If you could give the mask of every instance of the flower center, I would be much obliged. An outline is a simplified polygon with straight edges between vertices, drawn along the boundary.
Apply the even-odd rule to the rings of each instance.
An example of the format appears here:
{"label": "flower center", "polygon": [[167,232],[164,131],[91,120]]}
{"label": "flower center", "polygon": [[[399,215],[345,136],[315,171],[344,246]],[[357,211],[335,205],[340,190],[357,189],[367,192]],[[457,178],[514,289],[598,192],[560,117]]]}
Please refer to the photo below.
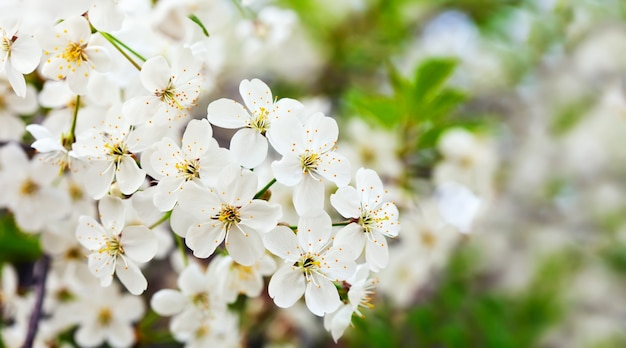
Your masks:
{"label": "flower center", "polygon": [[11,53],[11,46],[13,42],[12,40],[7,38],[8,37],[3,37],[1,46],[3,51],[6,52],[7,52],[7,56],[10,57]]}
{"label": "flower center", "polygon": [[301,259],[295,263],[294,266],[301,268],[307,277],[312,273],[314,273],[320,268],[321,264],[315,257],[317,255],[312,255],[308,253],[299,258]]}
{"label": "flower center", "polygon": [[114,257],[118,255],[119,254],[124,254],[124,250],[120,242],[119,237],[115,236],[110,238],[105,242],[105,246],[101,247],[98,252],[101,253],[105,252]]}
{"label": "flower center", "polygon": [[258,108],[253,114],[253,118],[249,122],[249,127],[258,131],[260,134],[265,135],[270,126],[270,121],[268,116],[270,111],[263,107]]}
{"label": "flower center", "polygon": [[384,221],[389,220],[389,216],[379,217],[376,216],[369,211],[364,210],[358,220],[358,224],[361,225],[366,233],[371,232],[371,229],[377,227],[382,227],[378,225]]}
{"label": "flower center", "polygon": [[106,326],[111,323],[112,319],[112,313],[110,309],[108,308],[101,308],[98,314],[98,321],[102,326]]}
{"label": "flower center", "polygon": [[30,179],[26,179],[22,184],[19,191],[22,196],[30,196],[34,195],[39,191],[40,187],[39,185]]}
{"label": "flower center", "polygon": [[428,231],[423,231],[420,235],[420,240],[423,245],[429,249],[432,249],[436,244],[437,240],[435,236],[432,232]]}
{"label": "flower center", "polygon": [[108,155],[117,163],[119,163],[126,154],[128,154],[127,148],[125,143],[124,142],[120,142],[112,145],[108,143],[105,143],[105,148],[109,151]]}
{"label": "flower center", "polygon": [[210,299],[208,293],[204,292],[202,292],[194,295],[193,294],[192,300],[191,298],[193,304],[200,309],[207,312],[210,310]]}
{"label": "flower center", "polygon": [[308,151],[306,152],[300,156],[301,166],[304,173],[312,173],[316,172],[317,169],[320,161],[320,156],[316,153],[309,153]]}
{"label": "flower center", "polygon": [[254,275],[254,266],[245,266],[238,264],[234,263],[233,266],[234,271],[235,271],[238,276],[239,280],[244,281],[252,279]]}
{"label": "flower center", "polygon": [[176,163],[176,168],[185,180],[185,181],[189,181],[195,178],[199,178],[200,174],[199,172],[200,166],[199,159],[191,160],[186,160],[182,162]]}
{"label": "flower center", "polygon": [[77,43],[72,42],[67,45],[64,52],[63,52],[62,56],[68,63],[71,62],[75,63],[79,66],[83,61],[87,61],[88,57],[84,51],[87,45],[82,43],[82,39],[81,42]]}
{"label": "flower center", "polygon": [[224,224],[226,229],[229,230],[232,225],[235,225],[241,221],[239,208],[231,205],[226,204],[222,204],[222,207],[219,215],[217,219]]}
{"label": "flower center", "polygon": [[156,97],[160,98],[160,100],[168,104],[170,107],[180,109],[178,110],[183,110],[184,108],[176,98],[180,96],[170,78],[170,79],[165,89],[156,91],[155,94]]}

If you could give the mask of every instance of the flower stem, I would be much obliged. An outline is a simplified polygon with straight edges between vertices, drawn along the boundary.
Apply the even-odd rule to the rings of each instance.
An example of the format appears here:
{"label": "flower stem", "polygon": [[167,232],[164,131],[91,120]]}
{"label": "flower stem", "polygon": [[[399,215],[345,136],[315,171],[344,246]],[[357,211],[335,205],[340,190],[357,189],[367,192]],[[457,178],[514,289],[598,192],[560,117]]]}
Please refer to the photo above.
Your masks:
{"label": "flower stem", "polygon": [[109,33],[103,32],[99,32],[106,38],[114,41],[118,44],[124,48],[136,57],[140,59],[144,63],[147,59],[127,45],[116,37],[112,35]]}
{"label": "flower stem", "polygon": [[31,348],[33,345],[36,334],[37,334],[39,322],[42,316],[43,302],[45,292],[46,280],[50,263],[50,258],[48,255],[44,255],[37,267],[35,276],[36,288],[35,287],[36,295],[36,301],[29,321],[27,335],[23,347],[27,348]]}
{"label": "flower stem", "polygon": [[260,191],[255,194],[254,199],[258,199],[259,198],[275,183],[276,183],[276,179],[274,178],[263,187]]}
{"label": "flower stem", "polygon": [[189,263],[184,243],[181,237],[178,235],[174,233],[174,236],[179,250],[181,254],[184,266],[188,266]]}
{"label": "flower stem", "polygon": [[66,141],[64,145],[68,150],[71,149],[71,145],[75,142],[75,130],[76,128],[78,111],[80,107],[80,95],[76,96],[75,106],[74,110],[73,117],[69,133],[67,136]]}
{"label": "flower stem", "polygon": [[339,222],[333,223],[332,222],[332,226],[345,226],[350,224],[351,223],[358,222],[358,218],[351,218],[351,219]]}
{"label": "flower stem", "polygon": [[100,32],[100,34],[116,48],[138,71],[141,71],[141,66],[136,63],[118,44],[118,43],[111,35],[104,32]]}
{"label": "flower stem", "polygon": [[151,225],[150,224],[149,229],[152,229],[158,226],[169,219],[171,216],[172,212],[170,211],[168,211],[157,221]]}

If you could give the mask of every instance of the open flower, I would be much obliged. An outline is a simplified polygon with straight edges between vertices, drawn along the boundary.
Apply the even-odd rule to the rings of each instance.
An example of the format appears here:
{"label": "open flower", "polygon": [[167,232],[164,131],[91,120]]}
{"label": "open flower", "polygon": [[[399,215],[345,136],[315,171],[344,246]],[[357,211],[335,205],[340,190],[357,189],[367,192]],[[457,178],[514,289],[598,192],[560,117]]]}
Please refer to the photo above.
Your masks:
{"label": "open flower", "polygon": [[178,146],[173,140],[166,138],[157,144],[157,149],[150,157],[150,163],[153,170],[152,175],[159,180],[154,193],[154,204],[162,211],[171,210],[177,202],[179,194],[187,184],[193,182],[203,185],[210,185],[215,183],[217,174],[226,165],[230,163],[229,153],[227,149],[220,148],[216,140],[212,138],[212,129],[207,120],[191,120],[187,126],[182,139],[182,147]]}
{"label": "open flower", "polygon": [[18,24],[17,20],[11,21],[5,18],[0,25],[0,35],[2,42],[0,45],[0,69],[5,73],[10,84],[13,89],[18,96],[24,98],[27,92],[25,79],[23,75],[30,73],[36,68],[40,61],[41,55],[41,49],[33,37],[19,32]]}
{"label": "open flower", "polygon": [[283,118],[274,125],[276,134],[272,143],[275,149],[283,156],[281,160],[272,163],[272,169],[277,181],[288,186],[294,186],[293,202],[298,214],[302,214],[324,208],[324,189],[323,180],[334,182],[340,187],[347,185],[350,180],[350,164],[347,158],[334,151],[338,136],[338,127],[335,120],[318,112],[306,117],[303,122],[294,117]]}
{"label": "open flower", "polygon": [[299,101],[292,99],[284,98],[274,102],[270,88],[258,78],[250,80],[243,80],[240,84],[239,90],[245,104],[246,108],[234,100],[223,98],[210,103],[207,109],[207,118],[214,125],[225,128],[240,128],[231,139],[230,148],[238,163],[247,168],[254,168],[263,162],[267,156],[268,146],[267,138],[271,143],[274,137],[283,135],[273,132],[272,124],[282,118],[295,117],[296,112],[304,106]]}
{"label": "open flower", "polygon": [[68,18],[56,25],[52,31],[45,31],[41,33],[37,37],[41,46],[44,50],[45,61],[42,68],[42,74],[50,79],[59,80],[66,79],[70,88],[74,93],[82,95],[87,93],[87,84],[91,75],[92,71],[106,72],[110,65],[110,57],[105,47],[93,43],[93,38],[88,21],[82,15]]}
{"label": "open flower", "polygon": [[358,256],[365,245],[365,257],[372,271],[378,271],[386,266],[388,262],[388,248],[385,236],[395,238],[399,232],[400,226],[398,219],[398,210],[394,203],[383,201],[385,193],[382,182],[374,170],[360,168],[356,174],[356,188],[349,186],[338,189],[336,193],[330,196],[331,203],[340,214],[347,218],[351,218],[355,221],[350,223],[337,233],[335,243],[352,245]]}
{"label": "open flower", "polygon": [[160,125],[187,117],[188,111],[195,107],[200,91],[203,78],[200,73],[201,63],[192,54],[191,50],[184,48],[180,48],[173,51],[171,66],[163,56],[157,56],[149,59],[143,64],[140,75],[142,84],[152,95],[140,96],[129,99],[125,106],[125,114],[132,116],[131,124],[139,124],[153,121]]}
{"label": "open flower", "polygon": [[100,128],[93,128],[79,134],[72,147],[71,156],[86,161],[89,166],[85,174],[86,186],[88,192],[96,199],[103,197],[108,191],[113,181],[116,180],[121,192],[125,194],[133,194],[145,180],[145,172],[138,166],[135,155],[147,148],[154,136],[149,129],[131,126],[127,115],[122,114],[119,105],[111,108],[105,122],[104,126]]}
{"label": "open flower", "polygon": [[93,275],[99,278],[102,286],[108,286],[112,283],[113,275],[116,274],[122,283],[132,294],[139,295],[147,288],[147,281],[136,263],[146,263],[155,256],[158,246],[158,242],[154,234],[145,226],[141,225],[125,226],[125,209],[121,199],[108,196],[101,199],[98,206],[102,224],[98,223],[95,219],[89,216],[80,216],[76,233],[76,237],[82,245],[91,251],[88,257],[88,266]]}
{"label": "open flower", "polygon": [[215,190],[194,185],[190,185],[183,190],[179,197],[179,204],[174,210],[174,214],[179,210],[191,213],[193,222],[186,233],[186,244],[193,252],[196,257],[205,258],[209,257],[224,240],[226,249],[235,261],[246,266],[252,265],[263,256],[265,251],[261,234],[269,231],[276,226],[278,220],[282,215],[281,207],[276,205],[270,205],[266,200],[254,199],[257,187],[257,177],[252,171],[242,170],[236,166],[230,166],[221,171]]}
{"label": "open flower", "polygon": [[265,244],[270,251],[284,260],[285,264],[280,267],[272,277],[268,286],[268,294],[273,298],[276,305],[282,308],[291,307],[304,293],[306,305],[313,314],[320,316],[335,311],[341,303],[337,289],[333,283],[344,280],[351,276],[355,270],[354,253],[347,250],[342,246],[338,247],[328,247],[331,238],[332,226],[330,218],[323,210],[314,214],[310,214],[301,217],[298,223],[298,231],[296,235],[289,227],[279,226],[266,235]]}

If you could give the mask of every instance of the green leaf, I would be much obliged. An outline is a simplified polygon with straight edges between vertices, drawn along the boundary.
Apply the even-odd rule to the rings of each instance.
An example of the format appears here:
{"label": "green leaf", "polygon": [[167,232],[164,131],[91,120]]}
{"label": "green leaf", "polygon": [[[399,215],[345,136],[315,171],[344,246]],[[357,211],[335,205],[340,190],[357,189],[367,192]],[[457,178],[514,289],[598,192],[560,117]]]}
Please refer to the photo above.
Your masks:
{"label": "green leaf", "polygon": [[439,92],[449,77],[453,72],[456,66],[456,61],[452,59],[441,59],[437,58],[428,60],[419,65],[415,72],[414,83],[414,94],[413,96],[417,102],[422,104],[426,103],[436,96],[437,92]]}
{"label": "green leaf", "polygon": [[210,36],[208,31],[204,25],[201,21],[196,15],[192,14],[191,14],[187,17],[199,26],[202,30],[203,34],[207,37],[209,37]]}
{"label": "green leaf", "polygon": [[42,253],[37,236],[26,234],[19,230],[10,214],[0,212],[0,263],[5,262],[20,262],[33,261],[39,259],[42,255]]}

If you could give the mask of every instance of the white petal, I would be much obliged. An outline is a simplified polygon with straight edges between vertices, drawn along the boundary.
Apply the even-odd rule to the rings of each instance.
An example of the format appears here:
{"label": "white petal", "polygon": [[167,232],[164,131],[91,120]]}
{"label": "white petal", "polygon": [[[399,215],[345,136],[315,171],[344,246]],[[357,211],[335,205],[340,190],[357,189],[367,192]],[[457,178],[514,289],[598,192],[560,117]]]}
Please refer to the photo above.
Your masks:
{"label": "white petal", "polygon": [[233,135],[230,144],[230,149],[236,160],[240,165],[246,168],[254,168],[261,164],[265,159],[267,155],[268,147],[267,139],[258,132],[250,128],[242,128]]}
{"label": "white petal", "polygon": [[240,84],[239,89],[241,95],[248,110],[253,112],[262,107],[269,110],[273,103],[271,90],[265,83],[258,79],[252,79],[251,81],[247,80],[243,80]]}
{"label": "white petal", "polygon": [[316,153],[321,153],[326,152],[335,147],[338,136],[338,127],[337,123],[333,118],[325,116],[319,112],[310,116],[307,120],[304,126],[307,137],[307,147]]}
{"label": "white petal", "polygon": [[115,270],[115,266],[116,262],[115,258],[111,256],[106,252],[100,253],[96,252],[89,255],[88,258],[88,267],[91,273],[100,279],[101,286],[107,286],[111,284]]}
{"label": "white petal", "polygon": [[278,307],[287,308],[292,306],[301,298],[305,291],[305,278],[301,271],[298,269],[293,270],[291,264],[286,264],[277,270],[270,280],[268,287],[268,293]]}
{"label": "white petal", "polygon": [[246,123],[251,117],[242,105],[233,100],[225,98],[222,98],[210,103],[207,108],[207,118],[209,122],[217,126],[230,129],[235,128],[240,128],[246,126]]}
{"label": "white petal", "polygon": [[224,191],[219,191],[219,195],[224,202],[237,206],[240,206],[254,197],[258,186],[258,177],[254,172],[247,170],[242,170],[237,166],[230,166],[225,168],[224,168],[220,174],[221,177],[218,183],[218,188]]}
{"label": "white petal", "polygon": [[350,186],[346,186],[338,189],[335,193],[330,196],[330,200],[331,204],[337,211],[340,214],[345,218],[357,218],[361,215],[360,204],[360,196],[356,189]]}
{"label": "white petal", "polygon": [[147,288],[147,281],[138,266],[131,260],[127,258],[122,258],[117,261],[115,269],[117,276],[125,287],[128,289],[131,294],[135,295],[139,295],[143,293]]}
{"label": "white petal", "polygon": [[351,166],[349,161],[345,156],[333,151],[321,154],[318,167],[317,172],[326,179],[333,182],[340,187],[346,186],[350,182],[351,176]]}
{"label": "white petal", "polygon": [[121,192],[127,195],[131,195],[143,184],[145,177],[145,172],[139,168],[136,161],[132,157],[128,156],[124,156],[122,160],[117,169],[116,176],[116,180]]}
{"label": "white petal", "polygon": [[151,308],[158,314],[162,316],[170,316],[181,312],[187,303],[187,298],[179,291],[174,290],[170,289],[163,289],[155,293],[152,297],[150,303]]}
{"label": "white petal", "polygon": [[269,251],[283,259],[289,261],[297,261],[300,255],[298,240],[296,234],[288,227],[281,225],[270,231],[264,235],[264,244]]}
{"label": "white petal", "polygon": [[274,149],[279,153],[284,156],[288,154],[293,154],[298,155],[304,152],[306,148],[306,134],[303,125],[295,115],[291,115],[291,117],[284,117],[273,122],[267,135],[270,142]]}
{"label": "white petal", "polygon": [[37,66],[41,58],[41,49],[35,40],[31,37],[27,35],[20,35],[13,43],[11,46],[11,63],[17,71],[23,74],[30,74]]}
{"label": "white petal", "polygon": [[339,230],[335,236],[334,243],[335,246],[340,246],[349,252],[353,254],[353,259],[356,259],[362,252],[364,248],[367,237],[362,227],[356,223],[352,223]]}
{"label": "white petal", "polygon": [[159,210],[163,212],[167,211],[172,210],[178,199],[182,187],[185,182],[183,178],[176,178],[166,177],[160,181],[156,187],[155,192],[153,198],[153,203]]}
{"label": "white petal", "polygon": [[366,260],[370,267],[373,272],[377,272],[386,267],[389,261],[388,246],[385,237],[379,234],[373,234],[374,240],[367,240],[366,245]]}
{"label": "white petal", "polygon": [[208,278],[204,272],[200,268],[197,264],[191,263],[181,272],[177,281],[178,286],[183,294],[188,297],[197,294],[202,293],[206,293],[209,289]]}
{"label": "white petal", "polygon": [[[258,232],[244,226],[232,226],[226,237],[226,248],[233,259],[238,263],[245,266],[251,266],[256,262],[264,255],[265,249],[263,241]],[[240,231],[237,227],[238,227],[242,230]]]}
{"label": "white petal", "polygon": [[141,71],[140,76],[143,86],[151,93],[159,92],[165,89],[168,85],[169,79],[170,81],[171,70],[166,60],[163,56],[157,56],[147,60],[143,65]]}
{"label": "white petal", "polygon": [[226,232],[221,222],[213,222],[212,221],[205,223],[191,226],[188,231],[185,240],[187,245],[193,252],[194,256],[201,258],[206,258],[213,254],[217,246],[219,246],[224,239]]}
{"label": "white petal", "polygon": [[454,182],[447,182],[437,187],[436,195],[439,211],[444,220],[451,225],[459,229],[462,233],[466,233],[470,232],[472,224],[481,204],[481,200],[466,187]]}
{"label": "white petal", "polygon": [[191,159],[199,159],[203,154],[209,150],[212,139],[212,129],[209,123],[206,119],[194,119],[189,122],[184,133],[182,141],[182,150],[186,158]]}
{"label": "white petal", "polygon": [[305,294],[305,301],[307,306],[312,313],[318,316],[322,316],[326,313],[333,312],[339,307],[341,303],[337,289],[332,282],[313,273],[313,281],[307,284]]}
{"label": "white petal", "polygon": [[301,182],[303,178],[302,164],[300,160],[297,156],[293,155],[286,155],[279,161],[274,161],[271,165],[272,170],[274,175],[278,182],[287,186],[294,186]]}
{"label": "white petal", "polygon": [[112,66],[112,61],[106,48],[101,46],[95,46],[91,45],[84,49],[84,52],[87,56],[88,60],[92,65],[93,69],[98,72],[105,73],[111,70]]}
{"label": "white petal", "polygon": [[115,166],[113,162],[105,161],[91,161],[89,168],[85,174],[86,182],[86,188],[90,195],[95,199],[100,199],[108,192],[115,174]]}
{"label": "white petal", "polygon": [[74,335],[74,338],[79,345],[85,347],[93,347],[98,346],[104,342],[105,336],[105,331],[99,326],[91,322],[87,322],[80,326]]}
{"label": "white petal", "polygon": [[376,172],[370,169],[359,168],[357,171],[355,176],[356,180],[356,189],[361,193],[360,201],[365,203],[364,208],[368,209],[372,209],[382,202],[384,191],[383,185],[381,180]]}
{"label": "white petal", "polygon": [[135,333],[132,326],[129,324],[114,320],[114,321],[109,324],[108,329],[108,335],[107,340],[111,346],[116,347],[129,347],[134,343],[135,339]]}
{"label": "white petal", "polygon": [[105,245],[107,235],[101,225],[95,221],[96,220],[89,216],[82,216],[79,218],[78,225],[76,231],[76,237],[79,242],[86,248],[93,252],[98,251],[101,247]]}
{"label": "white petal", "polygon": [[122,231],[125,224],[125,208],[122,200],[118,197],[106,196],[99,201],[98,207],[101,221],[103,226],[108,230],[109,234],[114,235]]}
{"label": "white petal", "polygon": [[123,229],[120,241],[126,255],[133,260],[142,263],[150,261],[156,254],[158,247],[158,241],[154,233],[145,226],[138,225],[136,226],[129,226]]}
{"label": "white petal", "polygon": [[324,207],[324,186],[322,181],[314,178],[310,175],[304,175],[303,179],[299,184],[295,186],[293,193],[293,203],[297,213],[301,215],[323,209]]}
{"label": "white petal", "polygon": [[26,86],[25,79],[23,74],[14,69],[10,61],[5,61],[5,72],[11,86],[17,95],[22,98],[26,96]]}
{"label": "white petal", "polygon": [[271,205],[266,201],[256,199],[249,204],[244,206],[240,209],[241,219],[241,223],[254,229],[260,232],[265,232],[269,231],[275,227],[278,221],[282,216],[282,209],[280,205]]}
{"label": "white petal", "polygon": [[306,251],[317,252],[326,245],[331,236],[332,228],[332,222],[330,217],[324,210],[315,210],[302,215],[298,222],[298,231],[297,236],[300,246],[304,247]]}

